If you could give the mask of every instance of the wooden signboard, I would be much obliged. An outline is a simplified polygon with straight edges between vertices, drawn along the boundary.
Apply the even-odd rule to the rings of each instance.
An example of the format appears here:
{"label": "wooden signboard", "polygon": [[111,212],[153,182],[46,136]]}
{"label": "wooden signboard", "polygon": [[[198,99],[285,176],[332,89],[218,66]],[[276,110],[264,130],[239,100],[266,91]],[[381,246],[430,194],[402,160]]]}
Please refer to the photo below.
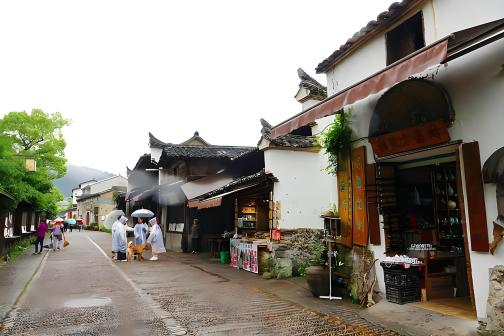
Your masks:
{"label": "wooden signboard", "polygon": [[367,211],[366,188],[366,156],[365,147],[363,146],[352,149],[351,154],[352,178],[352,189],[353,209],[353,213],[352,217],[353,221],[353,244],[363,246],[367,246],[368,242],[368,230]]}
{"label": "wooden signboard", "polygon": [[338,190],[338,208],[339,216],[341,219],[341,238],[340,242],[345,245],[351,247],[352,245],[352,183],[351,174],[350,155],[348,155],[344,159],[339,159],[337,176]]}
{"label": "wooden signboard", "polygon": [[402,130],[370,138],[369,139],[375,154],[381,157],[434,145],[449,142],[450,138],[447,127],[444,121],[440,120],[437,121],[429,122],[419,126],[407,128]]}

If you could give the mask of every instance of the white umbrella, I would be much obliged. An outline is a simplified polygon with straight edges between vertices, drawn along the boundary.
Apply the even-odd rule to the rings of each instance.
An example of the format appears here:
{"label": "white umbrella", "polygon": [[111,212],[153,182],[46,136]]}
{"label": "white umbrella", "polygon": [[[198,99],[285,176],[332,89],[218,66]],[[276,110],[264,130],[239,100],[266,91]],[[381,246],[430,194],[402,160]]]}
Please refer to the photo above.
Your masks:
{"label": "white umbrella", "polygon": [[56,217],[58,218],[54,219],[54,222],[63,222],[63,219],[60,217]]}
{"label": "white umbrella", "polygon": [[134,211],[131,215],[132,217],[136,217],[145,218],[154,217],[154,213],[151,211],[147,209],[142,209],[144,208]]}
{"label": "white umbrella", "polygon": [[110,229],[115,221],[117,220],[119,216],[124,216],[124,212],[121,210],[113,210],[115,211],[111,211],[106,217],[103,224],[106,228]]}

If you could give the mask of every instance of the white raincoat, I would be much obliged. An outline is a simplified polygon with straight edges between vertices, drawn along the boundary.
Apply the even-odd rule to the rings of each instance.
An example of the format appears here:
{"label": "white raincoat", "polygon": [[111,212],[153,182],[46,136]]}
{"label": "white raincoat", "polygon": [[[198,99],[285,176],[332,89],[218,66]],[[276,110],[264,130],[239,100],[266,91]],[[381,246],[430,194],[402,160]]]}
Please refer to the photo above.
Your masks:
{"label": "white raincoat", "polygon": [[149,236],[147,240],[148,243],[151,244],[152,248],[152,253],[157,254],[166,252],[166,250],[164,246],[163,237],[161,229],[158,224],[156,218],[151,218],[153,219],[149,220],[149,224],[151,224],[152,228]]}
{"label": "white raincoat", "polygon": [[144,223],[141,224],[137,223],[134,228],[134,245],[145,245],[146,243],[146,237],[148,230],[148,225]]}
{"label": "white raincoat", "polygon": [[127,246],[126,227],[127,218],[121,215],[121,218],[113,224],[112,229],[112,252],[124,252],[127,250]]}

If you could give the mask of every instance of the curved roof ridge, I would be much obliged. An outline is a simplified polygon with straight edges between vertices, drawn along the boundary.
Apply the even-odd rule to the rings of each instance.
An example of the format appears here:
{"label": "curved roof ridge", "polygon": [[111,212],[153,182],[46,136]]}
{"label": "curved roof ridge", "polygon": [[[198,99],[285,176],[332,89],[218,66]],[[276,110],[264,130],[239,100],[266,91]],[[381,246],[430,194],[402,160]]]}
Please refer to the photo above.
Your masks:
{"label": "curved roof ridge", "polygon": [[157,138],[150,132],[149,133],[149,145],[150,147],[154,147],[161,148],[167,145],[169,145],[169,143],[166,143],[162,141]]}

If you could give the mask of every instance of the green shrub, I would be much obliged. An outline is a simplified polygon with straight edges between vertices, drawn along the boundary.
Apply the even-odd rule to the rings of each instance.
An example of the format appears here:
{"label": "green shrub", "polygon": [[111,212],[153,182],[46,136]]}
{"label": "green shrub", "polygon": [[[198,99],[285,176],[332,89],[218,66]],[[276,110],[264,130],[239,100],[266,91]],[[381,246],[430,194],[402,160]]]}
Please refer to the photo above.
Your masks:
{"label": "green shrub", "polygon": [[24,250],[28,248],[35,243],[35,237],[28,237],[10,246],[8,253],[8,258],[11,262],[15,260]]}
{"label": "green shrub", "polygon": [[299,276],[304,276],[306,272],[306,268],[310,265],[309,264],[308,262],[300,262],[297,268],[297,272]]}
{"label": "green shrub", "polygon": [[111,234],[111,229],[109,229],[103,226],[101,226],[99,231]]}

